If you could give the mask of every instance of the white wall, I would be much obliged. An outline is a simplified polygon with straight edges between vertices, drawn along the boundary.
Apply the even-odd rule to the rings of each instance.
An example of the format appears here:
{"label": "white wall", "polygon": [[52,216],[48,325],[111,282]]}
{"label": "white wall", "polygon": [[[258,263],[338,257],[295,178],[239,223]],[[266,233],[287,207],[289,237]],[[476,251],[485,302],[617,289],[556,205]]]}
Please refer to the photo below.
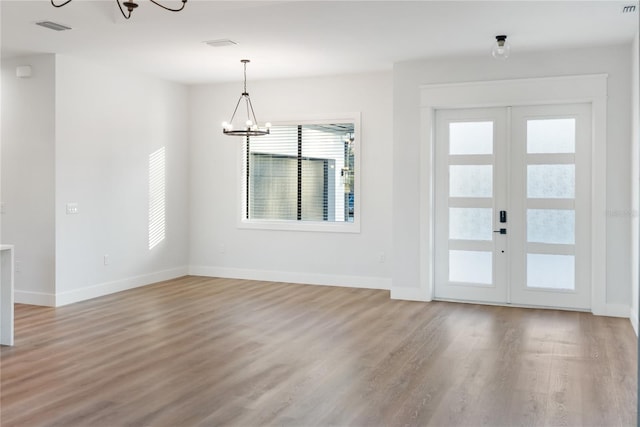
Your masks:
{"label": "white wall", "polygon": [[[1,165],[2,243],[15,245],[15,280],[16,302],[31,301],[43,304],[53,304],[55,271],[54,202],[55,73],[55,59],[53,55],[37,55],[17,58],[2,61],[2,102]],[[29,78],[16,78],[16,67],[20,65],[31,65],[33,75]]]}
{"label": "white wall", "polygon": [[488,54],[481,57],[432,59],[399,63],[394,65],[394,133],[393,230],[394,263],[393,268],[393,288],[403,291],[419,287],[419,271],[421,261],[418,257],[419,247],[419,175],[420,141],[416,126],[420,122],[419,109],[419,86],[423,84],[510,79],[517,78],[608,73],[607,154],[607,208],[612,214],[607,217],[607,303],[613,305],[615,312],[628,313],[630,290],[630,257],[629,253],[631,225],[629,215],[619,214],[630,211],[630,183],[628,177],[630,173],[630,121],[629,114],[631,99],[630,89],[629,45],[607,47],[546,52],[520,53],[514,49],[508,61],[496,61]]}
{"label": "white wall", "polygon": [[[113,69],[65,56],[56,56],[56,143],[55,164],[56,192],[56,301],[59,305],[186,274],[188,250],[188,90],[183,86],[119,69]],[[166,239],[152,250],[148,250],[148,169],[149,155],[163,146],[166,150]],[[67,215],[65,208],[68,202],[78,202],[79,215]],[[110,264],[104,265],[103,256],[109,254]]]}
{"label": "white wall", "polygon": [[632,222],[631,243],[632,241],[631,256],[631,265],[632,269],[631,280],[632,289],[631,304],[631,320],[637,335],[638,333],[639,299],[640,274],[639,276],[640,264],[640,148],[640,77],[639,32],[635,37],[631,49],[632,75],[631,73],[632,103],[631,115],[632,121],[632,140],[631,138],[632,150],[631,160],[632,166],[631,180],[632,192],[632,206],[631,210]]}
{"label": "white wall", "polygon": [[[392,73],[372,73],[360,75],[256,82],[249,79],[248,87],[259,121],[356,112],[361,112],[361,230],[360,234],[237,229],[239,214],[240,145],[243,139],[223,135],[220,126],[231,114],[242,88],[241,84],[203,85],[191,87],[191,206],[190,273],[230,277],[258,278],[272,280],[385,288],[389,288],[391,259]],[[380,262],[380,254],[384,254],[385,262]]]}

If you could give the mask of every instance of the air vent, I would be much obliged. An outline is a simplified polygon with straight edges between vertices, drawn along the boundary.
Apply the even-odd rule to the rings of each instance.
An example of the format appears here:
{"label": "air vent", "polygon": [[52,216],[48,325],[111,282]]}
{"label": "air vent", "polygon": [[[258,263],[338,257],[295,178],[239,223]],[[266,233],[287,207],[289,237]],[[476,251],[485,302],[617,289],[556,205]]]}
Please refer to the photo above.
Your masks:
{"label": "air vent", "polygon": [[622,7],[622,13],[631,13],[636,11],[636,6],[634,5],[627,5]]}
{"label": "air vent", "polygon": [[217,40],[205,41],[204,43],[212,47],[219,47],[232,46],[237,45],[237,43],[229,39],[221,39]]}
{"label": "air vent", "polygon": [[35,23],[38,25],[52,30],[59,31],[71,30],[72,28],[64,25],[49,21],[43,21]]}

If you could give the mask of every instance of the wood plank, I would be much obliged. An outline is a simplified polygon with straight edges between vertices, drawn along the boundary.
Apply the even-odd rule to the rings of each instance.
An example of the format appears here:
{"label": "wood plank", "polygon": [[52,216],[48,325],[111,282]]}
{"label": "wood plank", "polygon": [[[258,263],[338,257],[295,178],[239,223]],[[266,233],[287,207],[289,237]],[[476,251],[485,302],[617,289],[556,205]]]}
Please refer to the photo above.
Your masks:
{"label": "wood plank", "polygon": [[0,425],[5,426],[198,426],[221,425],[241,426],[412,425],[636,425],[636,338],[628,321],[575,312],[512,308],[438,302],[425,303],[390,300],[386,291],[197,277],[185,277],[54,309],[16,304],[16,346],[0,348]]}

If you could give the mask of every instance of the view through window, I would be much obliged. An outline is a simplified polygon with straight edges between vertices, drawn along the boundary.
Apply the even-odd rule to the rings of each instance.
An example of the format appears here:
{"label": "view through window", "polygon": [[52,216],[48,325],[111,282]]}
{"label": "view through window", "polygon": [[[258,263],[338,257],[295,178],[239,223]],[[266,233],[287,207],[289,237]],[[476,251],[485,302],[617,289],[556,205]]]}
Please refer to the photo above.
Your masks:
{"label": "view through window", "polygon": [[245,219],[252,220],[337,222],[354,222],[355,192],[354,193],[355,169],[354,123],[331,123],[329,124],[314,124],[273,126],[269,135],[251,138],[247,138],[245,165]]}

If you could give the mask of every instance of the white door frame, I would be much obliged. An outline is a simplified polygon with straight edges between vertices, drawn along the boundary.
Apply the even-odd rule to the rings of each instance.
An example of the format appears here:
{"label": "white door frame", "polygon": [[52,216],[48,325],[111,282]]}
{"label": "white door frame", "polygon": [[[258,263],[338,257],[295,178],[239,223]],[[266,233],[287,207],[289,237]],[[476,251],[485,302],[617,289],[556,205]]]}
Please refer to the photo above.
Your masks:
{"label": "white door frame", "polygon": [[412,299],[431,301],[434,295],[434,257],[435,253],[434,224],[434,186],[435,110],[450,108],[472,108],[583,103],[590,103],[592,107],[592,121],[591,234],[592,242],[602,242],[591,246],[591,312],[597,315],[607,315],[606,292],[606,119],[607,74],[584,75],[506,80],[424,85],[420,87],[421,94],[420,105],[421,112],[420,151],[420,254],[420,291]]}

